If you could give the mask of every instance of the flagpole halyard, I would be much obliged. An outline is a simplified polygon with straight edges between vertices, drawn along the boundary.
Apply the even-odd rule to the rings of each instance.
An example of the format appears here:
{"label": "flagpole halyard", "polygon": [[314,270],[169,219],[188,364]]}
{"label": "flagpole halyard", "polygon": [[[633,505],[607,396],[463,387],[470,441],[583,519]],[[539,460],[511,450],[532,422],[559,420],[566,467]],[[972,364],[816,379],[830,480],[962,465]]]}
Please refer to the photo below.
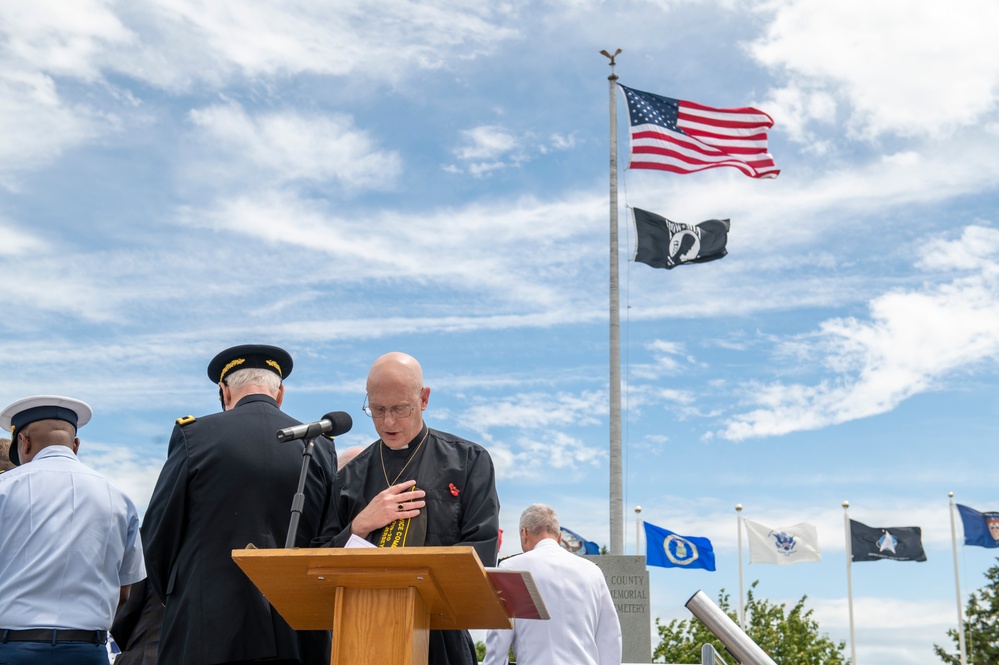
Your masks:
{"label": "flagpole halyard", "polygon": [[604,50],[600,53],[609,58],[612,72],[609,77],[610,151],[610,316],[609,336],[610,340],[610,413],[609,434],[610,480],[610,554],[615,555],[624,555],[622,456],[621,417],[620,338],[620,302],[618,272],[618,204],[617,183],[618,177],[617,154],[617,121],[616,112],[617,76],[614,72],[615,58],[622,51],[618,48],[613,55]]}

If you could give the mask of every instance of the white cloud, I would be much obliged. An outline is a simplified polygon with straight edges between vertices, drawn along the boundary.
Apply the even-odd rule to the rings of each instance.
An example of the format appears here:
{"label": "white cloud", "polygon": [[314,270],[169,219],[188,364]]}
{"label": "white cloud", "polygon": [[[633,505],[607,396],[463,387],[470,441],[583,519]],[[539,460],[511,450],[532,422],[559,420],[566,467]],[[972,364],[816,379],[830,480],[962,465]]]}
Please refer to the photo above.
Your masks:
{"label": "white cloud", "polygon": [[993,26],[999,23],[999,6],[989,0],[959,0],[946,4],[892,0],[874,3],[858,0],[830,3],[812,0],[780,0],[765,6],[774,15],[766,35],[750,45],[750,53],[760,62],[787,75],[790,82],[783,90],[772,93],[776,104],[795,94],[803,99],[824,91],[839,96],[849,104],[852,116],[846,125],[850,134],[870,138],[885,134],[912,136],[945,134],[955,126],[971,125],[995,107],[999,74],[999,51],[981,47],[991,40]]}
{"label": "white cloud", "polygon": [[45,251],[45,243],[35,235],[26,233],[12,225],[0,216],[0,256],[14,256],[31,252]]}
{"label": "white cloud", "polygon": [[687,353],[682,343],[673,342],[657,339],[645,345],[651,353],[655,361],[656,369],[661,373],[676,374],[682,371],[685,367],[696,363],[696,359]]}
{"label": "white cloud", "polygon": [[[472,291],[519,306],[554,307],[569,312],[581,302],[597,302],[591,290],[571,280],[602,257],[600,247],[591,243],[584,220],[600,217],[602,211],[592,203],[593,197],[568,195],[562,200],[542,202],[531,199],[483,204],[473,203],[459,209],[438,209],[427,212],[381,210],[361,217],[328,212],[325,203],[305,200],[284,191],[264,191],[221,202],[211,210],[183,210],[181,221],[188,225],[252,237],[286,248],[305,248],[337,259],[326,273],[351,282],[384,280],[408,285],[434,283]],[[550,224],[551,219],[577,219],[577,224]]]}
{"label": "white cloud", "polygon": [[[901,665],[924,665],[935,660],[932,649],[933,644],[951,645],[946,631],[956,626],[957,618],[953,601],[877,597],[858,591],[855,584],[853,605],[857,658],[859,662],[889,662]],[[849,633],[849,604],[847,598],[820,598],[809,596],[806,605],[814,610],[813,617],[825,632],[830,632],[834,639],[847,641],[845,653],[850,654]]]}
{"label": "white cloud", "polygon": [[800,143],[812,143],[812,152],[821,155],[828,151],[828,144],[815,138],[814,134],[809,131],[809,124],[814,121],[828,126],[835,122],[836,103],[834,96],[825,91],[808,90],[798,86],[772,90],[763,105],[771,116],[779,119],[779,131],[786,132],[793,141]]}
{"label": "white cloud", "polygon": [[0,32],[3,36],[0,52],[8,64],[12,61],[31,65],[39,72],[93,81],[101,77],[102,54],[111,49],[132,47],[136,45],[136,35],[127,28],[114,10],[116,3],[111,0],[82,0],[66,3],[55,0],[10,0],[0,4]]}
{"label": "white cloud", "polygon": [[0,184],[9,189],[18,189],[18,174],[44,166],[52,162],[65,151],[88,141],[119,126],[116,117],[101,114],[88,107],[68,104],[60,97],[55,81],[47,75],[19,69],[0,70],[0,132],[4,137],[0,144]]}
{"label": "white cloud", "polygon": [[13,0],[0,6],[0,28],[5,38],[4,56],[35,66],[39,71],[89,80],[99,79],[111,71],[122,72],[158,87],[181,90],[198,81],[221,84],[235,77],[275,77],[307,73],[338,76],[357,75],[397,81],[413,70],[444,67],[448,58],[472,59],[491,52],[496,45],[517,35],[517,31],[503,24],[514,10],[511,5],[471,5],[455,0],[442,0],[431,4],[402,0],[392,0],[378,4],[377,20],[372,20],[372,6],[363,0],[349,0],[332,5],[301,0],[285,3],[228,0],[206,3],[189,0],[154,0],[123,4],[99,0],[82,0],[69,5],[52,0]]}
{"label": "white cloud", "polygon": [[497,125],[483,125],[459,132],[463,143],[452,151],[455,156],[463,165],[449,164],[443,167],[447,172],[458,173],[465,171],[477,177],[498,170],[518,166],[534,158],[535,154],[547,154],[557,151],[568,150],[575,147],[574,136],[566,137],[556,133],[551,135],[548,142],[538,141],[531,132],[517,134],[505,127]]}
{"label": "white cloud", "polygon": [[[497,44],[517,36],[517,31],[502,24],[510,5],[471,5],[453,0],[432,3],[392,0],[378,4],[375,20],[370,2],[350,0],[333,5],[299,0],[288,3],[224,0],[207,4],[193,0],[156,0],[127,11],[128,24],[143,36],[143,48],[132,53],[133,58],[108,65],[158,86],[178,90],[203,81],[217,86],[240,76],[250,79],[312,74],[373,80],[400,81],[415,70],[446,67],[448,59],[469,59],[491,53]],[[165,60],[174,64],[170,69],[159,66]]]}
{"label": "white cloud", "polygon": [[594,414],[602,414],[605,409],[606,395],[601,393],[587,392],[579,394],[563,393],[553,394],[535,392],[515,394],[499,400],[493,399],[473,404],[462,412],[456,421],[463,427],[487,435],[492,429],[511,427],[530,430],[542,430],[552,426],[586,425],[601,422]]}
{"label": "white cloud", "polygon": [[482,126],[467,130],[462,130],[461,135],[467,144],[455,150],[455,154],[459,159],[466,160],[492,159],[510,152],[519,147],[519,143],[507,129],[496,126]]}
{"label": "white cloud", "polygon": [[692,391],[673,389],[667,389],[665,388],[658,391],[658,397],[665,401],[675,403],[681,405],[689,405],[694,403],[695,397]]}
{"label": "white cloud", "polygon": [[[467,59],[489,54],[498,44],[517,36],[517,30],[502,25],[516,9],[509,5],[470,5],[457,1],[428,3],[394,0],[378,5],[378,20],[371,20],[371,4],[357,0],[329,5],[302,0],[290,3],[218,1],[207,4],[190,0],[150,0],[125,4],[104,0],[83,0],[69,4],[48,0],[14,0],[0,4],[0,132],[6,137],[0,148],[0,186],[16,188],[15,174],[47,165],[65,150],[113,131],[121,121],[105,109],[137,103],[127,81],[109,82],[116,73],[171,92],[185,91],[198,84],[220,87],[248,79],[290,77],[302,74],[341,77],[351,75],[378,81],[401,81],[414,70],[445,67],[449,58]],[[272,116],[263,120],[264,137],[289,139],[278,156],[287,157],[299,146],[315,156],[323,148],[331,149],[325,161],[314,159],[291,164],[292,178],[306,171],[371,186],[380,159],[384,177],[390,179],[400,169],[397,155],[370,149],[367,136],[349,127],[349,121],[333,116],[321,127],[312,118]],[[78,91],[67,92],[66,80],[74,81]],[[319,144],[296,143],[319,137]],[[346,157],[363,157],[352,163]]]}
{"label": "white cloud", "polygon": [[556,133],[552,133],[549,138],[549,143],[546,145],[542,145],[538,148],[542,153],[546,153],[554,151],[567,150],[574,148],[576,145],[576,136],[571,134],[566,136]]}
{"label": "white cloud", "polygon": [[131,448],[95,443],[86,440],[86,429],[81,433],[80,460],[102,474],[125,492],[135,504],[141,516],[145,511],[161,469],[163,460],[151,459]]}
{"label": "white cloud", "polygon": [[806,335],[817,359],[833,372],[833,377],[814,385],[774,383],[746,385],[744,401],[758,408],[732,417],[718,436],[736,440],[808,430],[887,412],[912,395],[936,389],[963,374],[993,365],[999,354],[999,331],[994,323],[999,320],[999,230],[970,226],[958,240],[935,240],[924,248],[923,266],[976,270],[945,282],[928,284],[923,291],[895,291],[879,296],[870,303],[870,320],[846,318],[825,321],[816,332]]}
{"label": "white cloud", "polygon": [[401,171],[401,160],[397,152],[378,149],[369,133],[355,128],[351,118],[343,115],[307,115],[293,111],[269,113],[251,116],[239,104],[231,103],[191,111],[190,118],[199,131],[198,143],[209,161],[209,166],[194,167],[195,173],[207,171],[223,182],[245,186],[247,180],[278,184],[299,181],[321,182],[335,180],[350,188],[384,187],[392,183]]}
{"label": "white cloud", "polygon": [[113,321],[116,307],[123,301],[123,294],[116,293],[113,282],[102,275],[100,266],[94,264],[92,273],[79,263],[74,264],[53,252],[52,247],[33,244],[39,253],[23,252],[0,264],[0,281],[8,287],[5,293],[5,304],[17,310],[33,312],[30,321],[16,316],[5,322],[6,328],[20,328],[66,317],[89,323]]}
{"label": "white cloud", "polygon": [[590,445],[576,437],[557,431],[542,431],[537,437],[518,437],[516,449],[503,442],[489,444],[490,455],[493,460],[498,479],[506,481],[544,478],[557,485],[560,480],[552,475],[553,470],[558,475],[565,475],[561,482],[571,482],[572,472],[584,466],[598,466],[606,463],[607,453],[604,447]]}

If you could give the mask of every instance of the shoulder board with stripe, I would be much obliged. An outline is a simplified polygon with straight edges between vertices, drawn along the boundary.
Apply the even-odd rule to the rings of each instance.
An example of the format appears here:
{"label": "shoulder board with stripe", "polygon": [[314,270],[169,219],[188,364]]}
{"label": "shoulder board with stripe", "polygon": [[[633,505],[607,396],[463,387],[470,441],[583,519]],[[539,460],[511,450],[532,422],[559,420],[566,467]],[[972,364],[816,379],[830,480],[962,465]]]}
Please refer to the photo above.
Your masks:
{"label": "shoulder board with stripe", "polygon": [[191,423],[195,422],[196,418],[191,415],[179,418],[176,421],[177,425],[183,426]]}

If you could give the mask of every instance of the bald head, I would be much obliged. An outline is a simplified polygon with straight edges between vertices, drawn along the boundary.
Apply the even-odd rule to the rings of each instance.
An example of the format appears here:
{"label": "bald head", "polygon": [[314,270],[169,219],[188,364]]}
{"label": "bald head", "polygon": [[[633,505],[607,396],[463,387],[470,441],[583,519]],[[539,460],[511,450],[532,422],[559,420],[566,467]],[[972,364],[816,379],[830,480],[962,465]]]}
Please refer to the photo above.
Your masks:
{"label": "bald head", "polygon": [[422,414],[428,403],[430,389],[423,385],[423,373],[420,364],[410,355],[398,351],[381,355],[371,366],[366,385],[368,403],[372,410],[382,415],[373,418],[373,423],[383,443],[394,450],[406,447],[423,429]]}
{"label": "bald head", "polygon": [[22,463],[30,462],[39,451],[50,446],[64,446],[70,448],[75,454],[79,446],[79,440],[76,436],[76,427],[72,424],[63,420],[51,419],[46,419],[29,423],[19,430],[17,443],[19,456]]}
{"label": "bald head", "polygon": [[371,366],[367,381],[367,390],[369,394],[380,386],[389,385],[393,387],[404,386],[418,392],[423,388],[423,375],[422,368],[416,358],[401,352],[390,352],[379,357]]}
{"label": "bald head", "polygon": [[361,452],[365,449],[363,446],[355,446],[346,449],[338,454],[338,466],[342,469],[346,464],[352,460]]}

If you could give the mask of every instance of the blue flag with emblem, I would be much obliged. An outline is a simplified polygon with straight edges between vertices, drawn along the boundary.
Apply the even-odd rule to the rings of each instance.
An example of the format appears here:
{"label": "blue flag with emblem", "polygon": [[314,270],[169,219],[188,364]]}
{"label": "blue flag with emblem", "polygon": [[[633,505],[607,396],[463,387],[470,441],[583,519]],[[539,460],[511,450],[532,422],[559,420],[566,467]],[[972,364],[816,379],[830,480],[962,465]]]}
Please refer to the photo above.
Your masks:
{"label": "blue flag with emblem", "polygon": [[651,524],[647,522],[643,522],[645,530],[647,547],[647,564],[656,566],[682,568],[698,568],[710,571],[715,571],[715,560],[712,546],[708,538],[682,536],[663,528]]}
{"label": "blue flag with emblem", "polygon": [[956,504],[963,524],[965,545],[979,546],[989,548],[999,548],[999,512],[980,512],[960,504]]}
{"label": "blue flag with emblem", "polygon": [[563,527],[559,527],[562,533],[561,546],[565,549],[573,553],[581,555],[600,555],[600,546],[595,542],[587,540],[578,534]]}

